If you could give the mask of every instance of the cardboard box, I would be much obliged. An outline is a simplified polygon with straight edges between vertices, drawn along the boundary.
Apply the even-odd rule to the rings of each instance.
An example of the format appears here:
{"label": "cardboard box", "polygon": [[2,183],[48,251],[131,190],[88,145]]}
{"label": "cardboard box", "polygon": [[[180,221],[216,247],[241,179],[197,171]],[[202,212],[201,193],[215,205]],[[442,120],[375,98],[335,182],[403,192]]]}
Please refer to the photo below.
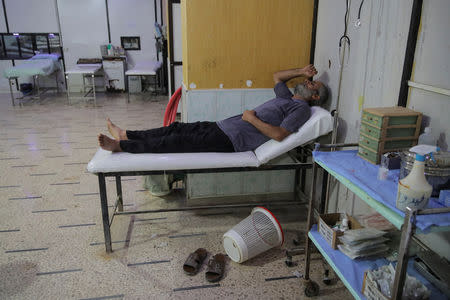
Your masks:
{"label": "cardboard box", "polygon": [[[339,232],[332,229],[332,228],[338,221],[342,220],[345,214],[339,213],[333,213],[329,214],[323,214],[319,216],[318,231],[326,241],[330,244],[333,249],[337,249],[337,246],[339,243],[338,237],[344,234],[343,232]],[[357,229],[363,227],[352,217],[347,215],[347,219],[349,220],[349,229]]]}
{"label": "cardboard box", "polygon": [[391,300],[383,294],[377,287],[377,284],[370,279],[367,275],[367,270],[364,274],[364,278],[362,288],[362,294],[369,300]]}

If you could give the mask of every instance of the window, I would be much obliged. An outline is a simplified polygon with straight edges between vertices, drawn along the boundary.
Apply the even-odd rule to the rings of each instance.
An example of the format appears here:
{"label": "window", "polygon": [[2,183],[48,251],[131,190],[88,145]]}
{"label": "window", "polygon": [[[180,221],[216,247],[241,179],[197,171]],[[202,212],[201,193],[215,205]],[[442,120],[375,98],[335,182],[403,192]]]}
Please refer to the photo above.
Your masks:
{"label": "window", "polygon": [[48,37],[50,52],[51,53],[60,53],[61,51],[61,46],[60,39],[59,35],[55,34],[49,34]]}
{"label": "window", "polygon": [[59,33],[0,33],[0,60],[19,59],[27,59],[38,53],[57,53],[61,54],[61,47]]}
{"label": "window", "polygon": [[47,35],[36,35],[36,50],[40,52],[38,53],[50,53],[49,51],[49,47],[47,39]]}
{"label": "window", "polygon": [[33,46],[33,41],[31,36],[29,35],[19,35],[18,40],[19,38],[19,44],[20,48],[19,50],[21,54],[21,57],[25,58],[29,58],[33,56],[34,55]]}
{"label": "window", "polygon": [[19,44],[16,36],[12,35],[6,35],[2,38],[4,38],[4,45],[6,58],[7,57],[11,59],[15,59],[20,58],[19,48]]}

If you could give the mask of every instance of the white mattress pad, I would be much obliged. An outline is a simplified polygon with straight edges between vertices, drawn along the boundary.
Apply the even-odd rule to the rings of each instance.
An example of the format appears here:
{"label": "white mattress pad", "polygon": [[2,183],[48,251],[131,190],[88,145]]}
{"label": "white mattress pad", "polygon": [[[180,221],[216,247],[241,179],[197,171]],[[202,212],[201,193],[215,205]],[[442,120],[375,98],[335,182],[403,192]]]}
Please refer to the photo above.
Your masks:
{"label": "white mattress pad", "polygon": [[324,109],[319,107],[312,107],[312,114],[309,120],[295,133],[290,135],[281,142],[270,140],[253,151],[228,153],[217,153],[213,152],[203,153],[175,153],[155,154],[151,153],[139,154],[123,153],[125,152],[115,153],[99,149],[88,164],[87,170],[92,173],[124,172],[129,171],[150,171],[173,170],[199,169],[220,168],[245,167],[257,167],[267,162],[296,147],[309,142],[322,135],[329,133],[332,129],[333,120],[330,113]]}
{"label": "white mattress pad", "polygon": [[77,64],[77,65],[70,69],[65,72],[67,74],[93,74],[100,70],[100,69],[102,66],[102,64]]}
{"label": "white mattress pad", "polygon": [[99,149],[87,166],[87,170],[92,173],[97,173],[101,172],[105,173],[112,172],[135,171],[179,170],[192,169],[199,169],[235,167],[257,167],[259,164],[254,152],[250,151],[245,152],[225,153],[174,153],[156,154],[152,153],[138,154],[133,154],[121,152],[119,153],[112,153],[103,149]]}
{"label": "white mattress pad", "polygon": [[126,71],[125,74],[127,76],[149,75],[156,75],[156,71],[162,66],[162,62],[154,61],[150,62],[148,62],[137,64],[132,68]]}

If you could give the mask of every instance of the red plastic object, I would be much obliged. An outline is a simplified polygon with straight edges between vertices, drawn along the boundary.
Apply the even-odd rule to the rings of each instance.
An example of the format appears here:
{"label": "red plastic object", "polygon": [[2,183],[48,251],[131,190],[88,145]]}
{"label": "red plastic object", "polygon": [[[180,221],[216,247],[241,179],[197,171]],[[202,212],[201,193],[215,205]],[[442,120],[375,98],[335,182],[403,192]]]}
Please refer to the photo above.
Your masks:
{"label": "red plastic object", "polygon": [[175,121],[178,105],[181,98],[182,89],[180,86],[172,96],[166,108],[163,121],[163,126],[167,126],[169,125]]}

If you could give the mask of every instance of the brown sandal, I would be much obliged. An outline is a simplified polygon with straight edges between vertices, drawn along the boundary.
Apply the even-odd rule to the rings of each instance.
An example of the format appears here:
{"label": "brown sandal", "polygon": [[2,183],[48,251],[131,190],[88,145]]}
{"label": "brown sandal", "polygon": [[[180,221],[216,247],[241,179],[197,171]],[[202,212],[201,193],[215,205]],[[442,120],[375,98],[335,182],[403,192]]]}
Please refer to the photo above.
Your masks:
{"label": "brown sandal", "polygon": [[199,248],[194,252],[189,255],[184,264],[183,267],[184,272],[189,275],[193,275],[197,274],[198,271],[204,260],[207,256],[207,252],[204,248]]}
{"label": "brown sandal", "polygon": [[205,272],[205,277],[207,281],[212,282],[216,282],[222,279],[224,273],[226,261],[226,256],[223,254],[216,254],[209,260],[206,273]]}

